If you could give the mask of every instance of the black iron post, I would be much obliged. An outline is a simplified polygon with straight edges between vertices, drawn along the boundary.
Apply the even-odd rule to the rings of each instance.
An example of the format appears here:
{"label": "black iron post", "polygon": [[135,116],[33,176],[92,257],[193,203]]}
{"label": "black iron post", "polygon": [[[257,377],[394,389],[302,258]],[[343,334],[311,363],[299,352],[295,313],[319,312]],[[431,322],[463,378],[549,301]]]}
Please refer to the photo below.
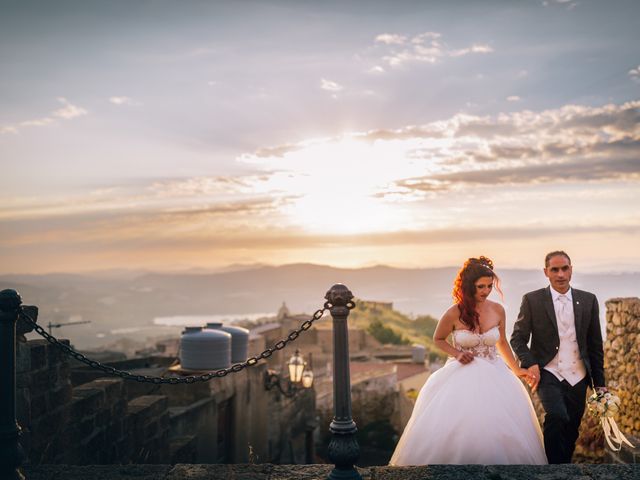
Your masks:
{"label": "black iron post", "polygon": [[332,437],[328,447],[328,457],[336,465],[328,477],[331,480],[345,479],[362,480],[354,465],[359,456],[359,446],[355,436],[357,429],[352,417],[349,360],[349,350],[347,320],[352,303],[353,295],[344,284],[335,284],[327,293],[325,297],[330,305],[330,312],[333,318],[333,345],[334,349],[333,358],[334,417],[330,425],[330,430]]}
{"label": "black iron post", "polygon": [[14,290],[2,290],[0,294],[0,478],[9,480],[24,479],[20,469],[25,457],[24,452],[19,442],[21,431],[16,419],[16,324],[22,301],[19,294]]}

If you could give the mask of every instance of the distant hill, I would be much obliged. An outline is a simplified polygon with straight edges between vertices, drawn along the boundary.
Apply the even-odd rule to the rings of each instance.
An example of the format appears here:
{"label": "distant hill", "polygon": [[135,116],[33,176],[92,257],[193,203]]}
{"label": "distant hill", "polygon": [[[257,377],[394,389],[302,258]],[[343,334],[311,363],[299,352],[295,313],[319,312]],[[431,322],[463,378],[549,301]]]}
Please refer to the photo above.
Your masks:
{"label": "distant hill", "polygon": [[388,306],[381,305],[377,303],[357,299],[355,308],[350,312],[349,319],[349,323],[371,333],[370,327],[378,321],[385,329],[390,329],[408,344],[418,343],[423,345],[430,351],[436,351],[432,338],[437,324],[437,319],[429,315],[422,316],[412,319]]}
{"label": "distant hill", "polygon": [[[40,306],[40,322],[64,321],[75,315],[93,321],[88,325],[64,328],[54,333],[69,338],[85,348],[113,340],[113,329],[128,329],[126,335],[136,335],[135,327],[145,328],[145,334],[152,335],[158,329],[152,324],[155,317],[177,315],[228,315],[234,318],[257,312],[276,312],[284,300],[292,313],[312,313],[322,305],[326,291],[335,283],[345,283],[358,298],[393,303],[393,308],[411,318],[428,314],[438,319],[451,302],[450,292],[457,267],[440,268],[404,269],[382,266],[358,269],[343,269],[311,264],[293,264],[281,266],[246,266],[213,272],[152,273],[127,271],[90,274],[0,275],[0,289],[13,288],[20,292],[26,304],[34,304]],[[583,274],[578,269],[574,276],[573,286],[595,292],[601,303],[612,297],[640,296],[640,273],[613,273]],[[547,285],[542,270],[496,270],[502,279],[509,330],[515,319],[523,293]]]}

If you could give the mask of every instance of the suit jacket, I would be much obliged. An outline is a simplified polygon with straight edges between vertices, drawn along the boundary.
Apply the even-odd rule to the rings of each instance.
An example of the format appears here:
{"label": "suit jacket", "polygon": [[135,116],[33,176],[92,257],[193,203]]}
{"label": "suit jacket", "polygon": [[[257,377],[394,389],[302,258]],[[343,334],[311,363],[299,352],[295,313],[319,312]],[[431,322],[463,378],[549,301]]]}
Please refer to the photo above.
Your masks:
{"label": "suit jacket", "polygon": [[[527,293],[523,297],[518,317],[510,341],[512,347],[524,369],[538,363],[541,369],[554,358],[558,351],[560,343],[557,322],[550,287]],[[599,309],[596,296],[591,293],[572,288],[572,293],[576,335],[579,351],[587,372],[593,386],[605,386],[603,345],[599,319]],[[527,346],[531,337],[531,347]]]}

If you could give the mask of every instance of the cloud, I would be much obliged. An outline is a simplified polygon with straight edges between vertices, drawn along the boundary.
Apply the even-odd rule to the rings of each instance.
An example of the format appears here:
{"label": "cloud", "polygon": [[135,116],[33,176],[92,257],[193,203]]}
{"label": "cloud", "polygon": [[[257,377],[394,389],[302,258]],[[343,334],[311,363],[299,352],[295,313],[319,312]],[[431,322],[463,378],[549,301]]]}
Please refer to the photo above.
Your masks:
{"label": "cloud", "polygon": [[640,65],[635,68],[631,69],[628,73],[631,79],[636,82],[640,83]]}
{"label": "cloud", "polygon": [[51,112],[49,116],[21,121],[15,124],[5,125],[0,125],[0,134],[18,134],[22,128],[37,127],[42,127],[54,124],[56,123],[56,119],[71,120],[88,114],[87,110],[81,107],[71,104],[65,97],[58,97],[57,100],[64,106]]}
{"label": "cloud", "polygon": [[264,147],[259,149],[255,151],[255,156],[263,158],[276,157],[282,157],[286,154],[303,148],[302,145],[287,144],[274,147]]}
{"label": "cloud", "polygon": [[505,99],[509,102],[517,102],[521,100],[522,99],[518,96],[514,95],[510,96],[509,96]]}
{"label": "cloud", "polygon": [[6,126],[0,126],[0,134],[16,134],[18,133],[18,129],[16,126],[8,125]]}
{"label": "cloud", "polygon": [[138,102],[129,97],[125,96],[113,96],[109,98],[109,102],[117,106],[136,106],[140,105],[140,102]]}
{"label": "cloud", "polygon": [[57,100],[64,105],[63,107],[52,112],[52,116],[68,120],[82,116],[87,115],[88,112],[84,109],[75,105],[71,104],[66,98],[62,97],[58,97]]}
{"label": "cloud", "polygon": [[464,185],[478,185],[523,184],[612,181],[619,180],[638,182],[640,178],[640,102],[630,102],[619,106],[609,105],[598,107],[568,106],[538,113],[528,111],[494,117],[455,116],[449,123],[451,135],[458,140],[447,149],[424,149],[413,154],[417,158],[423,158],[443,166],[442,170],[429,175],[400,180],[395,184],[407,193],[440,191]]}
{"label": "cloud", "polygon": [[471,54],[486,54],[494,51],[491,46],[484,44],[473,44],[468,47],[453,49],[441,40],[442,34],[435,32],[425,32],[409,38],[404,35],[385,33],[375,37],[375,43],[386,50],[382,55],[381,59],[391,67],[395,67],[409,63],[429,63],[433,64],[444,58],[451,57],[459,57]]}
{"label": "cloud", "polygon": [[20,128],[21,127],[39,127],[48,125],[54,122],[54,119],[53,119],[49,117],[44,117],[42,118],[24,121],[19,123]]}
{"label": "cloud", "polygon": [[[341,171],[346,177],[359,176],[358,188],[377,198],[401,198],[404,194],[412,202],[420,194],[443,193],[468,186],[497,185],[521,185],[581,183],[619,181],[640,182],[640,100],[619,105],[610,104],[599,107],[573,105],[537,112],[526,110],[483,117],[460,114],[449,119],[422,125],[411,125],[396,129],[383,129],[354,133],[337,138],[271,147],[246,158],[254,164],[290,172],[298,185],[302,178],[329,178],[331,172]],[[359,171],[367,171],[367,176],[357,175]]]}
{"label": "cloud", "polygon": [[407,41],[407,37],[405,36],[394,34],[388,34],[386,33],[378,35],[375,39],[375,42],[384,44],[389,45],[404,45]]}
{"label": "cloud", "polygon": [[385,73],[385,69],[382,67],[378,65],[376,65],[368,70],[368,73],[374,74],[378,74]]}
{"label": "cloud", "polygon": [[344,88],[344,87],[336,82],[323,78],[322,77],[320,84],[320,88],[327,91],[334,93],[341,92]]}
{"label": "cloud", "polygon": [[[270,175],[266,173],[251,173],[237,176],[212,176],[146,181],[120,186],[116,185],[78,194],[45,198],[31,197],[5,199],[0,208],[0,221],[24,218],[53,218],[58,217],[96,215],[101,213],[114,214],[132,214],[136,212],[173,211],[198,211],[233,210],[229,205],[241,204],[245,202],[253,203],[259,194],[254,192],[269,180]],[[275,203],[280,201],[287,195],[263,188],[259,195],[269,195]]]}
{"label": "cloud", "polygon": [[450,56],[455,57],[466,55],[472,53],[491,53],[494,51],[493,48],[487,45],[472,45],[471,47],[455,50],[450,51],[449,54]]}
{"label": "cloud", "polygon": [[566,10],[572,10],[576,8],[579,4],[579,2],[577,2],[570,0],[546,0],[542,2],[542,6],[546,7],[554,5],[558,6],[562,6],[566,8]]}

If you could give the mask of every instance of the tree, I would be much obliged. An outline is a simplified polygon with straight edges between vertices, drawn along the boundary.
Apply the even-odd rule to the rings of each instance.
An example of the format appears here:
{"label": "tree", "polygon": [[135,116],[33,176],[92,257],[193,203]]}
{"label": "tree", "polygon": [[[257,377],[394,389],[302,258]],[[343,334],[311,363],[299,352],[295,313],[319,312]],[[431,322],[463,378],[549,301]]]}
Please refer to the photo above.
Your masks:
{"label": "tree", "polygon": [[397,344],[395,345],[407,344],[410,342],[401,335],[397,333],[392,329],[383,325],[383,323],[378,319],[371,321],[367,329],[367,330],[373,337],[383,344]]}

